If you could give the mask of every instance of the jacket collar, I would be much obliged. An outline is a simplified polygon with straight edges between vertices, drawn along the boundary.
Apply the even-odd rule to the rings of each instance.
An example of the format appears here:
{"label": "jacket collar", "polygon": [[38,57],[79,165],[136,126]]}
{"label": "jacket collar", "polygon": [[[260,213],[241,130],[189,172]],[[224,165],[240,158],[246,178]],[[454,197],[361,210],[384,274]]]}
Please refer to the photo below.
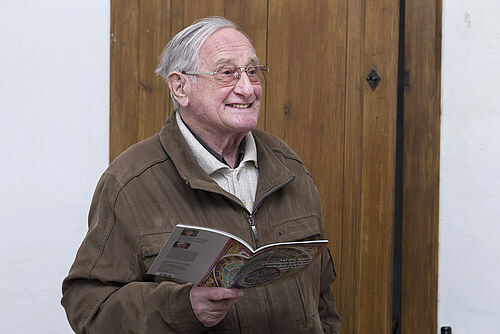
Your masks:
{"label": "jacket collar", "polygon": [[[196,160],[203,170],[209,175],[211,175],[221,169],[226,169],[230,168],[221,155],[214,151],[192,132],[182,120],[180,115],[177,111],[176,116],[176,123],[179,129],[187,143]],[[257,159],[257,154],[255,142],[252,134],[249,131],[243,139],[238,150],[238,155],[242,155],[238,163],[242,166],[247,162],[253,163],[256,168],[258,168]]]}
{"label": "jacket collar", "polygon": [[[175,118],[175,112],[167,119],[159,134],[160,143],[172,161],[182,179],[192,188],[218,193],[240,203],[236,197],[220,188],[204,171],[199,165],[193,156],[187,143],[180,131]],[[292,181],[295,177],[294,173],[286,167],[271,148],[266,144],[264,138],[259,137],[258,132],[252,132],[257,149],[257,160],[259,163],[259,174],[258,183],[255,200],[255,210],[263,199],[275,190],[279,189]]]}

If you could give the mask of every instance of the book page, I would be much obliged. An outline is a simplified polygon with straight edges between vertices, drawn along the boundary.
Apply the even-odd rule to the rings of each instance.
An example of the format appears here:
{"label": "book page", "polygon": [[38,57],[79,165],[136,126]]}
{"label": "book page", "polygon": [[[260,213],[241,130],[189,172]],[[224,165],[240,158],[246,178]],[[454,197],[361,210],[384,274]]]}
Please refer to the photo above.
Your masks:
{"label": "book page", "polygon": [[200,283],[226,246],[230,238],[226,235],[183,225],[177,225],[150,268],[148,274],[156,275],[174,278],[199,284]]}
{"label": "book page", "polygon": [[233,279],[231,283],[231,287],[242,288],[249,288],[286,280],[295,276],[306,270],[321,253],[326,248],[327,240],[317,240],[319,241],[275,244],[262,248],[250,259],[241,267],[238,273]]}
{"label": "book page", "polygon": [[232,287],[234,281],[241,269],[252,255],[252,252],[247,247],[237,240],[233,239],[230,239],[218,260],[209,271],[206,277],[202,280],[201,284],[206,286],[215,287],[224,287],[228,288]]}

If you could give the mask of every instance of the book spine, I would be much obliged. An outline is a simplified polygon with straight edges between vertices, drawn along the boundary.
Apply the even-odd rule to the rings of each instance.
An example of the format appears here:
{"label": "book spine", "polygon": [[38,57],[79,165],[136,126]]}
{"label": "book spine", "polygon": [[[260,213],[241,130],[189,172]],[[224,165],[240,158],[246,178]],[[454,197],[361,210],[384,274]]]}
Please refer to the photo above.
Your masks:
{"label": "book spine", "polygon": [[221,250],[217,257],[216,257],[211,265],[207,271],[198,284],[199,285],[203,285],[206,281],[210,275],[213,270],[213,269],[218,262],[225,253],[232,243],[232,239],[230,238],[229,238],[225,245]]}

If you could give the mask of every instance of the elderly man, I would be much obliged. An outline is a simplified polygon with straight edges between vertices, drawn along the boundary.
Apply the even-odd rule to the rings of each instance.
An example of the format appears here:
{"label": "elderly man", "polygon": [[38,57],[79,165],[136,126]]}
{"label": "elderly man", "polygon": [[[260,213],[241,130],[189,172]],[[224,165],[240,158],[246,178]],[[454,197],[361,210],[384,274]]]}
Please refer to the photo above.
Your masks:
{"label": "elderly man", "polygon": [[179,33],[166,46],[157,72],[167,80],[176,112],[167,120],[159,134],[134,145],[114,161],[100,179],[92,201],[89,217],[89,229],[68,276],[64,281],[62,302],[72,328],[79,333],[339,333],[340,321],[330,287],[335,275],[330,253],[326,251],[305,273],[284,282],[246,290],[194,286],[190,283],[147,275],[147,270],[175,225],[181,223],[217,228],[239,236],[255,247],[275,242],[318,239],[323,237],[319,195],[312,179],[299,158],[287,145],[273,135],[256,129],[262,94],[262,74],[268,69],[260,64],[249,38],[232,22],[220,17],[211,17],[196,22]]}

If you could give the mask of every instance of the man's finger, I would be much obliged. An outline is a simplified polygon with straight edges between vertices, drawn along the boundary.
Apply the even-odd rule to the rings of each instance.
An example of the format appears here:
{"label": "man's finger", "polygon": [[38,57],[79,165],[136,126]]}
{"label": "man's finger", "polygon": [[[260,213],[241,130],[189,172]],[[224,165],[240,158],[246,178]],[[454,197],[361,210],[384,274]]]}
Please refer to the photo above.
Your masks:
{"label": "man's finger", "polygon": [[206,291],[202,291],[206,293],[205,297],[209,300],[216,301],[227,299],[237,299],[241,298],[244,294],[242,290],[232,288],[234,289],[218,288],[219,287],[211,288],[202,288]]}

